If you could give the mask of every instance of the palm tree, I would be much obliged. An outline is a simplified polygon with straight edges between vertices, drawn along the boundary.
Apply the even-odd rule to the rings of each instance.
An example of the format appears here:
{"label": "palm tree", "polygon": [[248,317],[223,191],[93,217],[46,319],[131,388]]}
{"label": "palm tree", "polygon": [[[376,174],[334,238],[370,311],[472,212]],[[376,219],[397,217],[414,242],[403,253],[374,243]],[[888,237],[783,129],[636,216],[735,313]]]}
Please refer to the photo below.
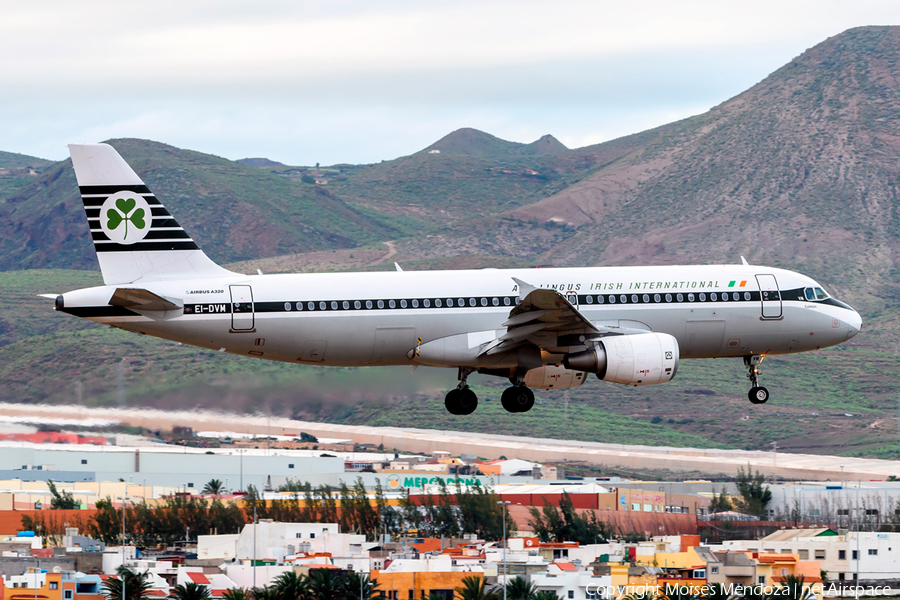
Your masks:
{"label": "palm tree", "polygon": [[271,591],[279,600],[306,600],[309,596],[309,580],[307,576],[290,571],[281,574],[272,580]]}
{"label": "palm tree", "polygon": [[730,596],[725,586],[720,583],[713,583],[706,586],[706,592],[703,597],[704,600],[729,600]]}
{"label": "palm tree", "polygon": [[264,585],[265,586],[252,588],[249,592],[249,596],[254,600],[278,600],[278,596],[273,589],[268,586]]}
{"label": "palm tree", "polygon": [[176,585],[170,593],[169,598],[176,600],[207,600],[211,595],[208,587],[192,582],[187,582],[189,583]]}
{"label": "palm tree", "polygon": [[520,576],[516,576],[506,584],[506,595],[509,600],[532,600],[537,593],[536,586]]}
{"label": "palm tree", "polygon": [[649,590],[644,590],[646,591],[637,592],[624,596],[622,600],[668,600],[668,597],[663,594],[656,593]]}
{"label": "palm tree", "polygon": [[224,485],[222,481],[218,479],[212,479],[207,482],[202,490],[202,494],[217,495],[221,495],[224,491]]}
{"label": "palm tree", "polygon": [[377,580],[373,580],[365,574],[360,572],[350,572],[346,575],[345,582],[345,598],[348,600],[355,600],[361,598],[364,600],[370,600],[375,597],[379,586]]}
{"label": "palm tree", "polygon": [[341,597],[345,589],[345,580],[330,569],[324,568],[310,569],[308,581],[309,600],[334,600]]}
{"label": "palm tree", "polygon": [[[809,585],[804,585],[804,576],[791,574],[783,577],[779,587],[777,597],[774,593],[773,596],[783,600],[806,600],[813,595]],[[787,588],[785,591],[783,588]]]}
{"label": "palm tree", "polygon": [[547,590],[543,591],[537,591],[534,597],[534,600],[559,600],[559,598],[554,592]]}
{"label": "palm tree", "polygon": [[120,566],[117,571],[117,578],[109,577],[103,584],[105,594],[109,600],[123,600],[122,591],[122,584],[124,579],[125,585],[125,600],[141,600],[147,596],[151,587],[149,580],[149,576],[147,572],[137,572],[125,566]]}
{"label": "palm tree", "polygon": [[482,577],[474,576],[469,576],[462,579],[462,586],[454,589],[460,600],[498,600],[499,596],[495,591],[490,592],[486,591],[486,583]]}
{"label": "palm tree", "polygon": [[222,596],[223,600],[254,600],[248,589],[235,587],[236,588],[232,588],[224,590]]}

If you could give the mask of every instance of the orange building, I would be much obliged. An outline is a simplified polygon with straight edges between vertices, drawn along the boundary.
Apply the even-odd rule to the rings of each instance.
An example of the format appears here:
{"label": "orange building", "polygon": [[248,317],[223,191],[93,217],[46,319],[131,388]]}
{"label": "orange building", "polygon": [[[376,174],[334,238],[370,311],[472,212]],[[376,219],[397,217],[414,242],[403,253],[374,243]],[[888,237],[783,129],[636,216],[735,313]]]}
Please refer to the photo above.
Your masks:
{"label": "orange building", "polygon": [[92,577],[88,585],[84,586],[79,590],[80,585],[77,581],[74,572],[39,572],[35,574],[33,568],[23,575],[3,578],[3,585],[0,585],[0,600],[106,600],[98,583],[100,578]]}
{"label": "orange building", "polygon": [[[392,563],[383,571],[372,571],[372,577],[379,585],[378,589],[389,600],[421,600],[433,593],[442,596],[447,600],[452,600],[455,596],[454,589],[462,587],[464,578],[473,576],[482,579],[483,575],[480,569],[470,568],[461,568],[454,566],[449,556],[444,555],[438,558],[426,561],[426,570],[413,570],[413,565],[406,569],[403,563],[408,562],[401,559]],[[415,561],[417,568],[421,569],[421,562]]]}

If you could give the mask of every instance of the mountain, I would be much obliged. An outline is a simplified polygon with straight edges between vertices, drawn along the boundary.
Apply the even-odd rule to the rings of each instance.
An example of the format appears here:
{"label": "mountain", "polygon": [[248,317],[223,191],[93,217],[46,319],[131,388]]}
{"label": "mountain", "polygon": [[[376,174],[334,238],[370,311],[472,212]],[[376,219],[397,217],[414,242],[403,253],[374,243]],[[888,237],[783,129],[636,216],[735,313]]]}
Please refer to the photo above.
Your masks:
{"label": "mountain", "polygon": [[[408,235],[402,220],[372,211],[363,211],[346,203],[324,187],[306,184],[217,157],[144,140],[121,139],[110,142],[214,260],[226,262],[316,250],[352,247]],[[96,262],[71,162],[67,160],[48,166],[41,175],[0,202],[0,270],[56,267],[94,269]]]}
{"label": "mountain", "polygon": [[[492,220],[460,224],[440,238],[398,246],[402,255],[443,255],[465,246],[472,253],[524,255],[545,263],[565,265],[705,263],[737,262],[742,254],[752,263],[794,268],[808,273],[873,316],[892,311],[899,305],[898,264],[900,257],[900,27],[863,27],[837,35],[803,53],[752,88],[701,115],[643,133],[627,153],[620,153],[579,181],[535,203],[518,207]],[[572,151],[572,154],[598,152],[609,144]],[[548,229],[560,232],[555,238],[544,235]]]}
{"label": "mountain", "polygon": [[469,418],[448,417],[441,409],[441,396],[453,382],[453,373],[406,375],[406,370],[330,370],[323,385],[316,369],[241,359],[111,330],[57,313],[39,294],[99,283],[69,162],[47,166],[10,195],[0,191],[0,269],[55,266],[90,270],[0,272],[0,386],[11,400],[26,402],[71,402],[81,392],[87,405],[116,402],[117,364],[122,361],[130,401],[134,405],[223,407],[351,423],[415,425],[532,435],[547,434],[597,441],[709,445],[769,450],[771,441],[788,450],[900,459],[896,436],[900,333],[900,199],[900,27],[853,28],[810,49],[745,92],[698,116],[605,143],[566,151],[549,135],[530,144],[517,144],[471,129],[458,130],[420,151],[381,164],[325,168],[327,185],[310,185],[290,178],[304,169],[274,166],[258,168],[146,141],[112,141],[215,260],[252,260],[268,272],[270,264],[390,269],[396,259],[408,270],[460,266],[738,263],[742,254],[753,264],[780,266],[808,273],[863,313],[864,331],[847,344],[814,353],[766,359],[762,381],[774,392],[771,403],[753,408],[746,401],[746,379],[740,360],[683,361],[672,384],[632,388],[592,382],[567,392],[539,392],[536,410],[515,420],[502,416],[495,400],[503,381],[478,376],[476,384],[486,405]]}
{"label": "mountain", "polygon": [[528,156],[544,154],[558,154],[568,150],[564,145],[551,135],[545,135],[536,141],[529,144],[525,144],[506,141],[484,132],[470,128],[463,128],[453,132],[421,151],[428,152],[437,151],[441,153],[475,156],[494,159],[515,156]]}
{"label": "mountain", "polygon": [[245,158],[243,159],[239,159],[235,162],[245,165],[255,167],[281,167],[286,166],[282,163],[265,158]]}
{"label": "mountain", "polygon": [[0,169],[12,170],[15,169],[25,169],[29,168],[36,169],[47,166],[53,163],[52,161],[22,154],[0,151]]}

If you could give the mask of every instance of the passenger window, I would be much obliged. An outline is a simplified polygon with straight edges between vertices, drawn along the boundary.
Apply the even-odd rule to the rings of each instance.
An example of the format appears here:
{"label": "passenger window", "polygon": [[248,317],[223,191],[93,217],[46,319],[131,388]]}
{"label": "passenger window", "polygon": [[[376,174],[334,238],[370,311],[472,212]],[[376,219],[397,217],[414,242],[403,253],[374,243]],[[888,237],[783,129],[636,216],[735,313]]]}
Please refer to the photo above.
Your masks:
{"label": "passenger window", "polygon": [[494,306],[498,306],[499,304],[499,298],[495,297],[493,298],[492,299],[492,305]]}
{"label": "passenger window", "polygon": [[510,301],[509,297],[505,297],[504,300],[504,305],[508,306],[510,305]]}
{"label": "passenger window", "polygon": [[665,298],[666,302],[670,302],[672,301],[672,297],[671,294],[666,294]]}
{"label": "passenger window", "polygon": [[435,306],[439,308],[442,306],[442,300],[438,298],[438,299],[435,300]]}
{"label": "passenger window", "polygon": [[411,302],[412,307],[417,309],[419,304],[417,299],[413,299]]}
{"label": "passenger window", "polygon": [[816,287],[815,290],[817,299],[819,300],[823,300],[827,298],[828,297],[826,293],[822,288]]}
{"label": "passenger window", "polygon": [[585,302],[588,304],[592,304],[593,302],[593,298],[591,295],[587,295],[585,298]]}
{"label": "passenger window", "polygon": [[429,308],[430,306],[430,300],[428,299],[424,299],[423,302],[423,304],[425,308]]}
{"label": "passenger window", "polygon": [[598,304],[603,304],[605,300],[604,296],[603,295],[599,295],[598,294],[597,299]]}
{"label": "passenger window", "polygon": [[377,307],[380,309],[384,308],[384,301],[382,300],[378,300],[377,303]]}

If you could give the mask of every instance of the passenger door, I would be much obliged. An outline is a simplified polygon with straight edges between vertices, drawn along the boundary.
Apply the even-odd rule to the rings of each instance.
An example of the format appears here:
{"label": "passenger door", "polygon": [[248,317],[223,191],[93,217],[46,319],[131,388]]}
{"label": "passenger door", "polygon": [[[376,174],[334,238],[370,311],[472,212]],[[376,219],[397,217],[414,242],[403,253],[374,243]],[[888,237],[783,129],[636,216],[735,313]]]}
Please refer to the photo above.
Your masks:
{"label": "passenger door", "polygon": [[782,302],[777,282],[775,276],[770,274],[761,274],[756,276],[760,291],[761,301],[761,313],[763,318],[768,319],[782,318]]}
{"label": "passenger door", "polygon": [[254,307],[251,286],[245,285],[230,285],[230,290],[232,305],[232,331],[252,331],[254,328]]}

